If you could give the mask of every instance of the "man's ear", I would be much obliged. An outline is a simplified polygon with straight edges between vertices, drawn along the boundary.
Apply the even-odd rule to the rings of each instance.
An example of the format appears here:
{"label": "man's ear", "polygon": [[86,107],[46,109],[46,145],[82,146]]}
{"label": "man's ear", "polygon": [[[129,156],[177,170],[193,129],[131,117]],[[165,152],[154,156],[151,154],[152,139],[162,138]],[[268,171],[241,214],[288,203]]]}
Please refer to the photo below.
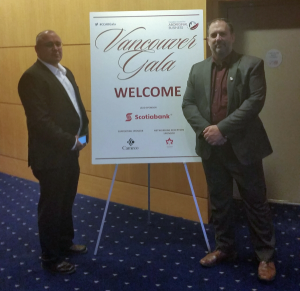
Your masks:
{"label": "man's ear", "polygon": [[235,39],[235,35],[236,34],[232,33],[232,43],[234,43]]}

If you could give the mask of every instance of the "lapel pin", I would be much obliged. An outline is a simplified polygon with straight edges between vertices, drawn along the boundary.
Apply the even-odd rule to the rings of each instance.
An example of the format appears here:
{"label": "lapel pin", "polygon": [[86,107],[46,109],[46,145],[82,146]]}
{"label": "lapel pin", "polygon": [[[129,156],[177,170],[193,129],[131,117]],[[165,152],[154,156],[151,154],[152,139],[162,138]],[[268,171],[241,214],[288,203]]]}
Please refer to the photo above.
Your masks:
{"label": "lapel pin", "polygon": [[233,77],[230,77],[230,81],[233,81]]}

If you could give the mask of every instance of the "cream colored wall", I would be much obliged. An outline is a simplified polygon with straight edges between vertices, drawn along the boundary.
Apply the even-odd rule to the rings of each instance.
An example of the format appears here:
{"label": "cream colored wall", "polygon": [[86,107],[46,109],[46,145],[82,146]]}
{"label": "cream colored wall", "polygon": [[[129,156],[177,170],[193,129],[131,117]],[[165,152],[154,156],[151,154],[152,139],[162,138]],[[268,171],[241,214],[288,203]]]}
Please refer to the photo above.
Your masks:
{"label": "cream colored wall", "polygon": [[[0,13],[0,86],[1,90],[0,99],[0,171],[35,181],[30,169],[27,166],[27,135],[26,120],[23,108],[18,97],[17,87],[18,81],[25,70],[35,62],[36,56],[34,51],[35,37],[40,31],[47,29],[55,30],[60,36],[64,42],[62,64],[70,68],[73,72],[77,81],[88,116],[90,117],[91,111],[89,25],[89,11],[121,11],[203,9],[205,16],[206,0],[193,0],[186,2],[179,0],[172,1],[168,0],[128,0],[108,1],[90,0],[86,1],[74,0],[20,0],[16,1],[6,0],[1,0]],[[195,220],[198,220],[183,165],[179,164],[151,164],[151,210],[173,215]],[[138,165],[120,165],[112,195],[112,201],[143,208],[147,208],[147,165],[143,164]],[[81,173],[78,192],[106,200],[115,165],[91,165],[91,149],[90,144],[82,151],[80,159]],[[191,176],[204,221],[208,220],[208,205],[206,185],[202,165],[198,163],[188,165]]]}
{"label": "cream colored wall", "polygon": [[274,152],[264,160],[265,174],[268,192],[268,198],[276,201],[280,201],[292,203],[300,203],[300,132],[299,128],[300,122],[300,84],[299,80],[300,70],[299,64],[300,62],[299,47],[300,25],[299,19],[300,11],[300,4],[296,2],[292,4],[287,4],[283,3],[270,6],[250,6],[232,7],[227,9],[228,18],[232,21],[236,29],[236,41],[234,48],[239,52],[256,56],[264,59],[267,52],[271,49],[276,49],[280,51],[283,57],[281,65],[276,68],[270,68],[265,63],[265,69],[267,84],[267,95],[264,108],[260,115],[269,136]]}

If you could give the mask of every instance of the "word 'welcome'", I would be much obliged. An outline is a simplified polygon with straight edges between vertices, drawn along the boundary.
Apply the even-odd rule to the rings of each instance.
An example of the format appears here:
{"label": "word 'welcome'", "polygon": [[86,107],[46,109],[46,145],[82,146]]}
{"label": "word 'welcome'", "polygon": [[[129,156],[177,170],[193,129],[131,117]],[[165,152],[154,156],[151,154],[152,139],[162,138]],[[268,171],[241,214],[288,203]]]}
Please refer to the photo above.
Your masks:
{"label": "word 'welcome'", "polygon": [[174,87],[169,87],[168,89],[164,87],[158,88],[160,87],[151,87],[153,88],[147,87],[142,88],[134,87],[118,88],[114,88],[115,94],[117,98],[121,97],[122,96],[124,98],[128,96],[129,97],[156,97],[160,96],[162,97],[167,96],[165,97],[171,96],[180,97],[181,95],[181,91],[180,93],[181,86],[176,86]]}

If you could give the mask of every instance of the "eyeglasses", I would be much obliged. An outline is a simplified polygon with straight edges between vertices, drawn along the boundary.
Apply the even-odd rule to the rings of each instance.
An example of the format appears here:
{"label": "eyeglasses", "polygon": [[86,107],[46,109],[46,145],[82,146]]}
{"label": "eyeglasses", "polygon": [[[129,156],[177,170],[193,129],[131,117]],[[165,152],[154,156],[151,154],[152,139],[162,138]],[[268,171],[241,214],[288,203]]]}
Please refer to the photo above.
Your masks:
{"label": "eyeglasses", "polygon": [[62,43],[60,42],[48,42],[43,45],[48,48],[53,48],[55,45],[57,48],[61,48],[62,47]]}

